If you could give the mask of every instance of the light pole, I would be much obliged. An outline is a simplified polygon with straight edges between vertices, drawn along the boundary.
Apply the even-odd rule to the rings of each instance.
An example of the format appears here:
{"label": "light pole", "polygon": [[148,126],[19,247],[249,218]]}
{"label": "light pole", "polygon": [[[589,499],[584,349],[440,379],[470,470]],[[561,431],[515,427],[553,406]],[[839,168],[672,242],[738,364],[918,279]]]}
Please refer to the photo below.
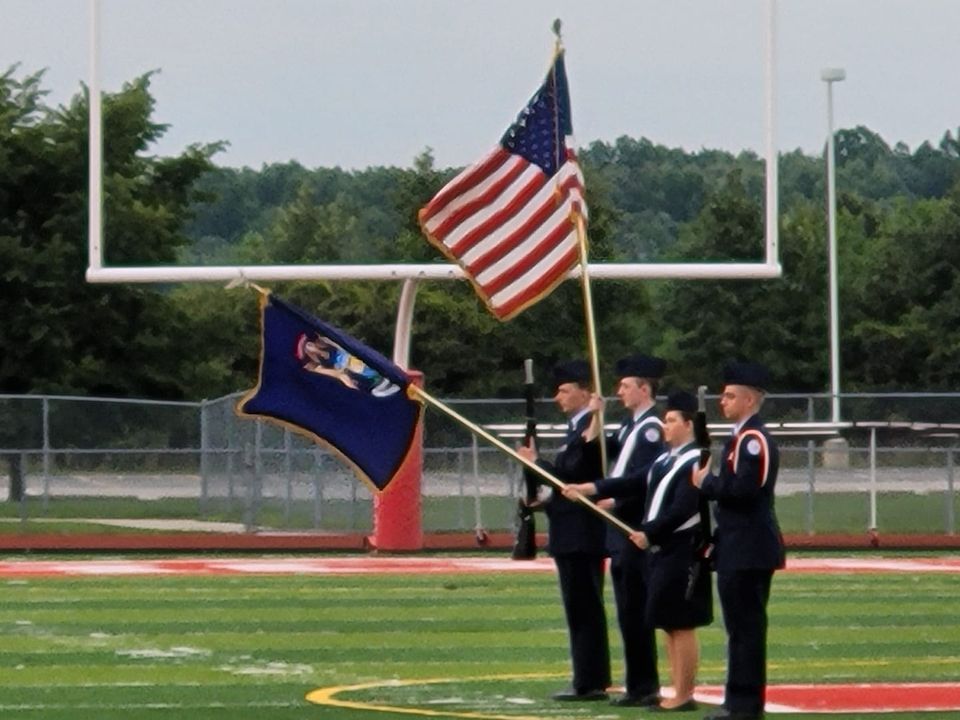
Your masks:
{"label": "light pole", "polygon": [[827,189],[829,275],[830,349],[832,416],[832,422],[840,422],[839,338],[839,331],[836,212],[835,163],[833,119],[833,98],[832,89],[833,83],[845,80],[845,71],[841,68],[826,68],[821,71],[821,80],[825,82],[827,87],[827,119],[828,125],[827,148]]}

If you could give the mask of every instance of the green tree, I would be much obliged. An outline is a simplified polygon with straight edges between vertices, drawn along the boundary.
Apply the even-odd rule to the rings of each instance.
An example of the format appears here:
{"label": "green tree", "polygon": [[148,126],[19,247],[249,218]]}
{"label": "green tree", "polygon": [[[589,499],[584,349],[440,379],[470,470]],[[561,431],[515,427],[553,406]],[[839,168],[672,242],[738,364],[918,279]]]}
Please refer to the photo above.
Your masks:
{"label": "green tree", "polygon": [[[66,106],[54,109],[44,106],[40,73],[18,80],[12,68],[0,78],[0,247],[2,281],[0,341],[5,350],[0,361],[0,393],[78,393],[169,398],[182,396],[178,379],[184,359],[171,349],[171,340],[186,329],[189,320],[175,309],[163,292],[143,286],[93,285],[85,282],[87,195],[87,97],[80,93]],[[180,228],[193,197],[195,180],[211,167],[210,159],[219,146],[192,146],[176,158],[158,158],[145,153],[167,128],[152,121],[154,102],[149,92],[150,75],[143,76],[103,99],[106,261],[118,264],[145,264],[174,261],[179,248],[189,241]]]}
{"label": "green tree", "polygon": [[954,390],[960,380],[960,342],[952,328],[960,314],[960,196],[959,185],[949,199],[898,203],[875,223],[875,232],[863,235],[859,246],[848,262],[854,264],[852,292],[845,297],[844,363],[852,389],[897,390]]}
{"label": "green tree", "polygon": [[[822,388],[825,377],[816,369],[823,366],[826,331],[823,323],[825,303],[824,287],[825,247],[822,243],[823,221],[815,207],[807,205],[784,219],[781,238],[782,277],[774,280],[719,280],[705,281],[673,280],[658,285],[652,299],[657,311],[659,339],[655,349],[670,361],[672,379],[689,388],[718,378],[723,365],[731,359],[744,357],[764,362],[774,371],[776,386],[785,390],[814,390]],[[677,254],[715,262],[758,261],[763,255],[764,231],[760,206],[749,197],[739,174],[734,171],[721,191],[710,197],[703,212],[693,223],[683,228]]]}
{"label": "green tree", "polygon": [[[178,319],[159,292],[138,288],[94,286],[85,283],[86,237],[87,99],[79,95],[67,106],[54,110],[43,104],[42,72],[17,78],[15,66],[0,76],[0,259],[0,315],[5,319],[0,326],[0,393],[49,393],[132,394],[158,397],[179,395],[175,355],[167,352],[167,330],[174,330]],[[176,248],[188,241],[178,230],[196,177],[208,168],[213,148],[191,148],[176,159],[147,158],[141,154],[165,129],[149,120],[154,105],[148,91],[149,76],[143,77],[104,99],[104,126],[109,142],[104,152],[107,222],[110,261],[144,263],[173,260]],[[10,501],[18,501],[23,495],[22,458],[16,455],[9,457]],[[5,444],[23,436],[22,419],[11,413],[0,418],[0,436]]]}
{"label": "green tree", "polygon": [[[714,377],[726,355],[747,354],[764,359],[777,369],[779,388],[820,391],[827,385],[826,236],[824,216],[825,164],[822,156],[808,157],[798,150],[780,156],[781,209],[780,256],[785,274],[778,280],[638,282],[594,282],[594,295],[602,363],[606,373],[613,358],[633,350],[661,349],[684,382],[703,381],[705,362]],[[612,143],[596,142],[581,152],[591,211],[591,259],[617,261],[759,261],[763,255],[762,208],[764,167],[757,155],[703,149],[692,153],[624,136]],[[234,175],[252,204],[242,258],[248,262],[446,262],[423,238],[416,213],[458,170],[436,168],[429,148],[407,168],[369,168],[360,172],[280,166],[261,182],[260,173],[246,169]],[[902,214],[923,198],[946,199],[960,172],[958,143],[949,131],[937,146],[926,143],[913,152],[901,143],[892,146],[865,126],[838,132],[842,360],[846,387],[880,378],[878,367],[862,380],[860,358],[880,336],[866,321],[873,302],[874,254],[883,251],[892,213]],[[413,363],[425,371],[436,392],[466,395],[515,395],[517,370],[523,357],[533,356],[542,370],[561,357],[585,353],[582,304],[577,283],[565,283],[551,296],[505,325],[491,319],[465,283],[422,283],[414,322]],[[398,287],[390,283],[334,283],[304,295],[334,323],[341,318],[382,350],[390,351]],[[947,242],[945,234],[931,234],[936,224],[911,234],[910,244]],[[913,317],[891,315],[884,332],[903,332]],[[741,342],[731,340],[747,315],[753,319]],[[892,249],[885,262],[914,263],[916,258],[894,256]],[[948,306],[924,318],[930,330]],[[351,303],[369,313],[370,322],[355,317]],[[848,335],[856,327],[863,337]]]}

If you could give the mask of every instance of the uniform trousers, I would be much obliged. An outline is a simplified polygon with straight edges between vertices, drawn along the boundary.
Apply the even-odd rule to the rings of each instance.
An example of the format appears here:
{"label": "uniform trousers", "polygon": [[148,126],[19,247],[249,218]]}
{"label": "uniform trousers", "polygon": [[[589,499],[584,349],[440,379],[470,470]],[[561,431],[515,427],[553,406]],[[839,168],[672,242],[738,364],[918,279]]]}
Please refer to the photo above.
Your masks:
{"label": "uniform trousers", "polygon": [[765,701],[766,677],[767,603],[769,598],[773,571],[764,569],[718,572],[717,584],[727,636],[727,675],[724,706],[730,712],[758,716],[762,715]]}
{"label": "uniform trousers", "polygon": [[618,621],[622,638],[625,668],[625,690],[627,695],[638,698],[660,693],[657,663],[657,648],[654,628],[646,622],[647,584],[646,556],[638,550],[627,548],[611,557],[610,573],[615,594]]}
{"label": "uniform trousers", "polygon": [[604,569],[604,558],[597,555],[576,553],[554,556],[568,629],[570,650],[573,671],[572,686],[578,692],[606,689],[611,684],[610,673],[610,660],[606,618],[603,599]]}

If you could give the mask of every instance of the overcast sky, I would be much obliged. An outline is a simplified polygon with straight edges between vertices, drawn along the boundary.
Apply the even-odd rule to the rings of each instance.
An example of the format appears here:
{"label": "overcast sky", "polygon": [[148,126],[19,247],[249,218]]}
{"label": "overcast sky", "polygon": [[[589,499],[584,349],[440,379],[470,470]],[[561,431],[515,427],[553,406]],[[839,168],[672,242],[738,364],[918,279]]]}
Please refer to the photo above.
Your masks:
{"label": "overcast sky", "polygon": [[[551,20],[562,18],[577,144],[629,135],[687,149],[762,150],[765,0],[151,0],[100,0],[102,86],[109,92],[148,70],[160,69],[152,84],[157,103],[155,119],[172,127],[155,152],[172,155],[191,142],[230,141],[230,149],[217,157],[220,164],[237,166],[296,160],[308,166],[410,165],[414,157],[429,145],[440,167],[472,163],[498,139],[542,79],[552,54]],[[835,86],[835,127],[866,125],[892,144],[901,140],[914,149],[926,139],[936,144],[946,130],[960,127],[960,93],[958,89],[960,0],[778,0],[777,147],[816,153],[826,135],[826,90],[819,73],[823,67],[844,67],[848,78]],[[47,67],[46,84],[54,104],[67,100],[88,77],[88,0],[0,0],[0,71],[19,62],[18,76]]]}

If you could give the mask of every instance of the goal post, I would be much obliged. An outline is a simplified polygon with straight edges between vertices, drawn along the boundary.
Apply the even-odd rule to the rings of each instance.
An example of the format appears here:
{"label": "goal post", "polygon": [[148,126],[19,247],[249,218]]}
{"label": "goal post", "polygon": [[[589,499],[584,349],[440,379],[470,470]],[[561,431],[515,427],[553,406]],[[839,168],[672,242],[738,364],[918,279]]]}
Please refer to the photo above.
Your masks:
{"label": "goal post", "polygon": [[[103,263],[103,200],[102,165],[103,151],[100,55],[100,0],[88,0],[89,28],[89,200],[87,281],[93,283],[146,283],[313,280],[461,280],[466,276],[458,266],[445,263],[414,264],[204,266],[142,266],[108,267]],[[765,0],[763,117],[765,158],[765,232],[764,257],[755,262],[609,263],[590,263],[588,268],[591,279],[765,279],[779,277],[782,273],[778,249],[778,164],[776,140],[776,0]],[[579,268],[569,274],[570,279],[579,278]]]}
{"label": "goal post", "polygon": [[[425,264],[310,265],[148,266],[107,267],[104,263],[103,208],[103,139],[100,58],[100,0],[88,0],[89,26],[89,138],[88,257],[86,280],[91,283],[124,283],[273,282],[299,280],[345,281],[350,280],[395,280],[404,283],[398,304],[393,359],[401,367],[409,367],[411,328],[418,284],[423,281],[463,280],[466,276],[459,266],[441,262]],[[781,276],[778,248],[778,163],[776,137],[776,0],[763,0],[765,6],[763,119],[765,158],[765,239],[763,257],[754,262],[589,263],[588,270],[591,279],[771,279]],[[420,468],[422,464],[422,443],[418,442],[411,450],[414,468],[392,492],[379,500],[375,511],[376,529],[371,541],[382,549],[410,550],[422,547],[422,528],[419,513],[410,513],[406,498],[420,496]],[[578,278],[581,272],[579,267],[570,273],[569,279]]]}

